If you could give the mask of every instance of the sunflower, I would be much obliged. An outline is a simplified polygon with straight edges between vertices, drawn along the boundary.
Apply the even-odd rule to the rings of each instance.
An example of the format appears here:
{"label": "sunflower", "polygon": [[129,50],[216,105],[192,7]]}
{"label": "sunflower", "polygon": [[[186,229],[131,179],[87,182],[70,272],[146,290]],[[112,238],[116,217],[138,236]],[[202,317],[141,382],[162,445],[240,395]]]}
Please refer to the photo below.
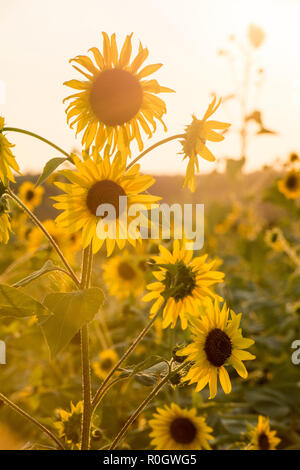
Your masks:
{"label": "sunflower", "polygon": [[195,169],[199,172],[198,156],[212,162],[215,161],[215,157],[207,147],[206,145],[206,141],[211,141],[218,142],[223,140],[224,136],[214,131],[214,129],[226,130],[231,124],[212,120],[207,122],[207,119],[220,107],[221,99],[218,104],[215,96],[209,105],[201,121],[199,120],[193,115],[191,124],[187,126],[184,138],[181,142],[182,148],[183,159],[189,158],[186,174],[183,187],[188,187],[193,193],[195,190]]}
{"label": "sunflower", "polygon": [[99,360],[95,361],[92,365],[95,375],[104,380],[113,367],[116,365],[119,359],[117,353],[112,349],[108,349],[99,353]]}
{"label": "sunflower", "polygon": [[258,422],[256,426],[249,432],[251,441],[249,448],[247,449],[251,450],[276,450],[276,448],[280,442],[280,439],[276,435],[276,431],[271,431],[269,422],[269,418],[260,415],[258,418]]}
{"label": "sunflower", "polygon": [[120,256],[116,256],[110,259],[103,268],[103,278],[111,295],[117,296],[120,300],[128,298],[130,295],[137,296],[143,292],[145,285],[145,275],[139,260],[136,256],[132,255],[126,251]]}
{"label": "sunflower", "polygon": [[156,299],[150,311],[152,318],[157,312],[164,302],[166,302],[163,312],[163,328],[169,327],[174,328],[177,322],[179,316],[182,329],[186,329],[188,324],[188,319],[199,314],[199,307],[207,297],[217,297],[211,288],[215,284],[219,283],[223,281],[224,273],[214,270],[215,265],[215,261],[206,262],[208,254],[192,259],[193,251],[185,249],[185,243],[180,247],[179,240],[174,240],[173,254],[163,246],[159,245],[160,256],[153,256],[154,261],[160,266],[160,270],[152,272],[158,281],[148,285],[147,289],[151,291],[143,297],[143,301],[150,301]]}
{"label": "sunflower", "polygon": [[158,408],[156,413],[154,414],[154,418],[149,421],[149,424],[152,429],[150,436],[152,438],[151,445],[157,450],[194,450],[211,449],[208,441],[214,439],[210,433],[214,430],[207,425],[204,417],[197,416],[196,409],[183,409],[174,403],[163,408]]}
{"label": "sunflower", "polygon": [[266,231],[264,239],[267,245],[275,251],[283,251],[284,245],[285,240],[282,232],[280,228],[276,227],[273,228]]}
{"label": "sunflower", "polygon": [[231,393],[231,384],[229,376],[225,366],[231,364],[242,378],[246,378],[248,374],[242,360],[255,360],[255,356],[244,350],[255,343],[252,339],[243,338],[240,326],[241,314],[237,315],[230,309],[231,318],[229,320],[229,310],[224,302],[221,311],[218,301],[207,300],[207,312],[199,319],[193,319],[192,332],[193,342],[181,350],[177,352],[177,355],[187,356],[187,360],[195,362],[192,366],[185,377],[185,381],[189,381],[190,384],[197,383],[196,392],[201,391],[209,382],[210,394],[210,398],[215,398],[217,391],[217,385],[218,373],[221,386],[226,394]]}
{"label": "sunflower", "polygon": [[58,412],[60,419],[56,422],[54,424],[58,432],[60,438],[64,438],[66,443],[70,446],[71,449],[79,449],[80,435],[81,429],[81,425],[83,410],[83,402],[79,401],[75,407],[71,401],[71,412],[59,408]]}
{"label": "sunflower", "polygon": [[[77,170],[62,170],[61,172],[71,183],[54,183],[66,193],[53,198],[59,202],[54,205],[57,209],[65,210],[56,219],[59,225],[71,233],[75,233],[82,229],[82,245],[86,248],[91,242],[94,254],[98,251],[106,239],[107,255],[110,256],[114,249],[116,244],[122,249],[126,245],[126,238],[130,244],[135,246],[137,240],[141,241],[141,235],[138,229],[131,224],[134,218],[128,215],[132,206],[137,204],[141,204],[148,209],[161,198],[147,194],[139,194],[151,186],[155,181],[153,176],[141,175],[139,171],[140,166],[136,164],[126,171],[124,159],[117,153],[112,161],[106,153],[102,160],[97,152],[93,152],[93,158],[89,158],[84,161],[74,157],[74,162]],[[101,204],[110,204],[115,210],[116,217],[112,222],[108,231],[99,233],[97,229],[97,224],[102,222],[103,218],[96,215],[97,209]],[[126,197],[127,207],[127,214],[120,212],[120,196]],[[146,215],[139,214],[140,226],[148,227],[148,219]],[[110,228],[114,225],[115,230]],[[124,219],[126,219],[127,227]]]}
{"label": "sunflower", "polygon": [[5,123],[4,117],[0,117],[0,179],[6,187],[9,181],[16,182],[13,175],[12,170],[19,172],[19,167],[11,150],[14,145],[10,143],[6,137],[3,133],[3,130]]}
{"label": "sunflower", "polygon": [[19,189],[19,195],[20,199],[24,202],[29,209],[32,210],[36,207],[40,205],[41,203],[44,192],[44,188],[40,186],[36,187],[31,182],[27,181],[22,184]]}
{"label": "sunflower", "polygon": [[284,178],[278,181],[278,188],[281,193],[285,195],[286,198],[291,199],[295,199],[299,197],[300,197],[300,170],[290,170],[284,177]]}
{"label": "sunflower", "polygon": [[[82,144],[88,149],[93,143],[100,151],[106,142],[122,151],[125,155],[130,155],[130,144],[135,138],[141,151],[143,148],[140,127],[150,138],[157,127],[155,120],[160,121],[166,130],[162,117],[166,112],[166,104],[156,94],[163,92],[172,92],[173,90],[160,86],[156,80],[142,80],[161,68],[162,64],[155,64],[140,68],[148,56],[148,50],[140,44],[138,54],[130,64],[132,48],[131,40],[132,34],[127,36],[119,56],[116,40],[116,35],[112,34],[111,38],[103,31],[103,53],[96,47],[89,49],[93,56],[93,60],[88,56],[80,55],[69,61],[75,63],[74,68],[84,75],[84,80],[70,80],[64,84],[77,91],[64,100],[72,100],[66,109],[67,119],[71,127],[76,126],[76,135],[84,130]],[[82,66],[84,70],[77,68]],[[153,126],[153,132],[149,125]]]}
{"label": "sunflower", "polygon": [[0,243],[7,244],[9,240],[10,232],[12,231],[11,226],[10,218],[8,213],[6,212],[4,206],[3,208],[2,203],[0,199]]}

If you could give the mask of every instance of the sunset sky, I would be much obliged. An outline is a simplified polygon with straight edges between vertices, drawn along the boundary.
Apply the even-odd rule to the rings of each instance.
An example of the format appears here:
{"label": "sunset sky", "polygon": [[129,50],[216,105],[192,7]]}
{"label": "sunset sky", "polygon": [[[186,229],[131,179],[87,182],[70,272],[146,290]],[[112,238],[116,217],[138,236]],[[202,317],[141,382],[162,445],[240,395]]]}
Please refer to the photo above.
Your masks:
{"label": "sunset sky", "polygon": [[[235,91],[230,68],[225,59],[217,55],[218,49],[227,48],[229,35],[234,34],[241,42],[245,41],[248,23],[255,23],[266,31],[266,40],[255,56],[257,66],[265,68],[265,80],[262,88],[249,110],[262,109],[266,127],[278,131],[277,136],[260,136],[253,139],[249,148],[247,169],[252,170],[273,162],[277,156],[283,158],[291,151],[300,151],[299,135],[300,117],[300,31],[299,27],[300,9],[300,0],[152,0],[112,0],[108,2],[103,0],[0,0],[0,81],[6,85],[6,103],[0,103],[0,114],[4,115],[9,126],[24,128],[39,133],[69,151],[75,148],[80,149],[80,138],[75,141],[74,132],[67,127],[62,99],[70,92],[61,84],[66,80],[79,77],[68,62],[69,58],[86,53],[91,46],[102,47],[101,32],[117,33],[118,44],[122,43],[127,33],[134,32],[133,43],[137,46],[140,39],[150,52],[147,64],[161,62],[165,65],[155,75],[161,84],[173,88],[177,93],[164,95],[168,111],[165,119],[169,135],[180,132],[190,122],[192,112],[200,118],[209,103],[211,91],[224,96]],[[15,154],[23,171],[40,171],[48,159],[59,155],[45,145],[27,137],[11,133],[8,138],[16,144]],[[186,165],[177,154],[181,147],[174,141],[144,158],[142,169],[152,173],[182,173]],[[239,155],[239,143],[236,132],[231,132],[222,143],[209,146],[218,158],[229,156],[236,159]],[[233,122],[233,131],[238,129],[238,114],[236,105],[227,103],[217,112],[216,119]],[[214,164],[203,162],[200,171],[207,172],[214,168]],[[166,135],[161,129],[152,139],[153,143]]]}

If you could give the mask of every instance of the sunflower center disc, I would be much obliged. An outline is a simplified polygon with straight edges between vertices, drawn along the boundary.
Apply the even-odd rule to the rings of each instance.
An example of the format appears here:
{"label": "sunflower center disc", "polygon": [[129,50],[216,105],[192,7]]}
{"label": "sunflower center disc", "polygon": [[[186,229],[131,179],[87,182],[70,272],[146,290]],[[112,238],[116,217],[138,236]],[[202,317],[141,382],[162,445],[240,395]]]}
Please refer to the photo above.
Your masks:
{"label": "sunflower center disc", "polygon": [[126,196],[126,194],[122,187],[113,181],[109,180],[103,180],[94,184],[89,190],[87,196],[86,203],[88,208],[93,215],[96,215],[97,209],[100,205],[105,204],[109,204],[114,207],[117,219],[119,216],[119,200],[120,196]]}
{"label": "sunflower center disc", "polygon": [[294,190],[296,189],[298,185],[298,181],[296,177],[294,176],[290,176],[287,178],[286,185],[290,190]]}
{"label": "sunflower center disc", "polygon": [[265,433],[261,433],[259,436],[258,441],[260,450],[269,450],[269,441],[268,437]]}
{"label": "sunflower center disc", "polygon": [[194,439],[196,435],[197,431],[195,426],[194,425],[189,419],[185,418],[177,418],[171,423],[170,428],[170,433],[173,439],[178,443],[183,444],[187,444],[191,443]]}
{"label": "sunflower center disc", "polygon": [[126,262],[121,262],[118,267],[118,272],[121,278],[122,278],[125,280],[132,280],[134,277],[135,279],[136,274],[133,268]]}
{"label": "sunflower center disc", "polygon": [[102,72],[98,75],[92,85],[90,93],[90,103],[93,111],[99,120],[108,126],[122,125],[132,119],[137,114],[141,107],[143,98],[143,91],[138,78],[133,75],[129,72],[119,69],[110,69]]}
{"label": "sunflower center disc", "polygon": [[195,279],[195,273],[193,273],[190,267],[186,266],[183,262],[179,262],[169,267],[166,275],[164,283],[166,287],[166,295],[170,295],[177,301],[186,297],[191,294],[196,284]]}
{"label": "sunflower center disc", "polygon": [[111,359],[109,358],[104,359],[101,363],[101,368],[106,371],[112,370],[111,369],[113,365],[113,363]]}
{"label": "sunflower center disc", "polygon": [[34,195],[34,191],[30,190],[29,189],[26,193],[26,201],[31,201],[33,199]]}
{"label": "sunflower center disc", "polygon": [[225,362],[231,355],[232,349],[232,345],[230,339],[225,332],[218,328],[215,328],[209,333],[206,339],[204,349],[208,359],[210,363],[216,367],[221,367]]}

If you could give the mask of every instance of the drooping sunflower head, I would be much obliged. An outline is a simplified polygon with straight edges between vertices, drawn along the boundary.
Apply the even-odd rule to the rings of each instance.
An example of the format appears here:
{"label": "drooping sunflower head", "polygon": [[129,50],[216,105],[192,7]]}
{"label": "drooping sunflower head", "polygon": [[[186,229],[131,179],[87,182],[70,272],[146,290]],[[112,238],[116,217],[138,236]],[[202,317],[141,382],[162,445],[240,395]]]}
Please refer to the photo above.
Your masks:
{"label": "drooping sunflower head", "polygon": [[[127,172],[123,159],[118,152],[112,160],[106,155],[102,159],[99,154],[94,152],[92,157],[83,161],[74,156],[75,170],[63,170],[59,172],[72,183],[54,183],[66,193],[53,198],[58,202],[53,206],[64,211],[56,219],[60,226],[71,233],[82,231],[82,243],[84,248],[92,243],[94,253],[98,251],[106,239],[107,253],[109,257],[117,245],[123,250],[127,239],[131,245],[135,246],[136,242],[141,240],[141,235],[139,229],[143,226],[148,227],[148,217],[143,213],[139,214],[139,226],[134,226],[130,223],[136,218],[130,214],[132,206],[140,204],[147,210],[161,198],[141,193],[150,187],[155,181],[152,176],[143,175],[139,172],[140,166],[135,164]],[[113,211],[100,215],[98,211],[101,206],[110,207]],[[98,229],[100,224],[102,229]]]}
{"label": "drooping sunflower head", "polygon": [[0,179],[5,186],[7,186],[9,181],[15,182],[15,178],[14,178],[12,170],[19,172],[19,167],[11,150],[14,145],[10,143],[6,137],[3,133],[5,122],[4,118],[0,116]]}
{"label": "drooping sunflower head", "polygon": [[44,188],[40,186],[36,187],[32,182],[26,181],[20,186],[19,191],[19,196],[21,200],[25,203],[28,208],[32,210],[33,209],[41,204],[43,195],[44,193]]}
{"label": "drooping sunflower head", "polygon": [[248,28],[248,38],[251,45],[255,48],[259,48],[262,44],[263,43],[265,38],[265,34],[264,30],[260,27],[254,24],[250,24]]}
{"label": "drooping sunflower head", "polygon": [[184,187],[188,187],[193,193],[195,190],[195,170],[199,171],[198,155],[204,159],[212,162],[215,161],[215,157],[211,152],[206,145],[207,140],[208,141],[218,142],[224,140],[224,136],[215,131],[215,129],[224,130],[230,127],[231,124],[212,120],[208,122],[208,118],[219,108],[222,100],[217,101],[215,96],[201,120],[197,119],[193,114],[191,123],[186,127],[186,131],[182,142],[181,140],[183,159],[189,159],[184,182]]}
{"label": "drooping sunflower head", "polygon": [[281,193],[285,195],[286,198],[291,199],[296,199],[300,197],[300,170],[290,170],[284,177],[284,178],[278,181],[278,188]]}
{"label": "drooping sunflower head", "polygon": [[103,269],[103,278],[106,284],[110,294],[115,296],[122,300],[123,299],[127,299],[130,295],[137,296],[143,292],[145,285],[145,274],[143,270],[140,266],[140,259],[135,255],[131,254],[127,251],[123,251],[122,255],[112,257],[105,265]]}
{"label": "drooping sunflower head", "polygon": [[249,449],[254,450],[275,450],[281,440],[276,436],[276,431],[273,431],[270,429],[269,418],[260,415],[258,418],[258,422],[256,427],[252,428],[249,434],[251,440],[250,444]]}
{"label": "drooping sunflower head", "polygon": [[204,417],[197,416],[196,409],[183,409],[174,403],[163,408],[158,408],[153,418],[148,422],[152,430],[150,437],[152,438],[151,443],[155,450],[194,450],[211,449],[208,441],[214,439],[210,432],[214,431],[207,425]]}
{"label": "drooping sunflower head", "polygon": [[159,271],[154,271],[153,274],[158,281],[147,286],[150,291],[142,300],[147,301],[156,300],[150,311],[151,316],[155,315],[165,301],[163,313],[163,328],[170,326],[174,328],[179,317],[183,329],[187,328],[189,318],[199,316],[199,307],[205,298],[210,297],[218,297],[211,288],[216,284],[222,282],[224,277],[223,273],[215,270],[215,261],[207,262],[207,255],[192,259],[193,253],[191,250],[186,250],[184,242],[181,247],[179,241],[175,239],[172,253],[163,246],[159,246],[160,255],[152,257],[159,267]]}
{"label": "drooping sunflower head", "polygon": [[149,65],[141,69],[142,65],[148,56],[148,50],[140,44],[138,53],[131,63],[132,45],[131,41],[132,35],[128,35],[119,54],[115,34],[110,37],[103,31],[103,52],[95,47],[90,49],[93,59],[88,56],[80,55],[70,61],[74,63],[73,67],[84,76],[84,80],[69,80],[64,84],[77,91],[65,99],[71,101],[66,110],[68,121],[72,127],[76,126],[76,133],[83,131],[82,143],[87,149],[94,143],[98,150],[101,150],[105,143],[109,143],[114,148],[116,147],[126,155],[130,155],[130,143],[135,139],[141,151],[143,147],[140,129],[144,131],[149,138],[156,129],[156,120],[160,121],[166,129],[161,117],[166,113],[166,105],[156,94],[173,91],[168,88],[160,86],[156,80],[144,79],[160,68],[162,64]]}
{"label": "drooping sunflower head", "polygon": [[99,353],[99,359],[92,364],[92,365],[94,372],[99,378],[104,380],[113,367],[116,365],[119,359],[117,354],[115,350],[111,349],[107,349]]}
{"label": "drooping sunflower head", "polygon": [[244,350],[253,344],[254,340],[243,338],[240,326],[241,314],[237,315],[231,310],[230,313],[225,302],[221,310],[217,299],[214,303],[209,299],[207,302],[207,309],[205,314],[199,319],[194,319],[191,330],[192,332],[192,343],[176,353],[179,355],[187,356],[187,360],[195,362],[192,366],[185,377],[185,380],[191,384],[196,382],[196,391],[201,391],[209,382],[210,394],[210,398],[215,398],[217,391],[217,381],[219,376],[220,383],[225,393],[230,393],[231,389],[231,382],[226,367],[231,364],[242,378],[246,378],[248,374],[246,369],[242,361],[255,359],[255,356]]}

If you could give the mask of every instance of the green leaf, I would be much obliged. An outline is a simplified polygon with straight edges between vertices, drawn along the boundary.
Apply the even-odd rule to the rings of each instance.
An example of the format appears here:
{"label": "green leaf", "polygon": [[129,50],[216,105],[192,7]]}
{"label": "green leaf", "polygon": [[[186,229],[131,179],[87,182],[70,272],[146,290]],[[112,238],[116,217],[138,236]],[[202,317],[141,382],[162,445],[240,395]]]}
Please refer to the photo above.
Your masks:
{"label": "green leaf", "polygon": [[57,266],[55,266],[51,260],[47,260],[45,264],[44,264],[42,268],[30,274],[30,275],[14,284],[14,287],[22,287],[26,285],[40,277],[48,273],[54,271],[62,269]]}
{"label": "green leaf", "polygon": [[37,187],[38,186],[42,184],[56,169],[59,166],[63,163],[69,160],[68,159],[68,158],[61,157],[57,157],[52,159],[47,162],[44,168],[42,173],[39,178],[35,186]]}
{"label": "green leaf", "polygon": [[98,288],[90,288],[90,289],[68,293],[55,293],[47,295],[44,301],[44,305],[55,314],[51,318],[47,319],[41,326],[50,351],[51,358],[54,358],[62,349],[66,347],[79,330],[86,324],[92,320],[98,311],[103,301],[103,292]]}
{"label": "green leaf", "polygon": [[36,315],[39,317],[43,316],[47,316],[52,315],[48,308],[25,293],[21,290],[14,287],[9,286],[5,285],[0,285],[0,316],[17,318],[28,317]]}

